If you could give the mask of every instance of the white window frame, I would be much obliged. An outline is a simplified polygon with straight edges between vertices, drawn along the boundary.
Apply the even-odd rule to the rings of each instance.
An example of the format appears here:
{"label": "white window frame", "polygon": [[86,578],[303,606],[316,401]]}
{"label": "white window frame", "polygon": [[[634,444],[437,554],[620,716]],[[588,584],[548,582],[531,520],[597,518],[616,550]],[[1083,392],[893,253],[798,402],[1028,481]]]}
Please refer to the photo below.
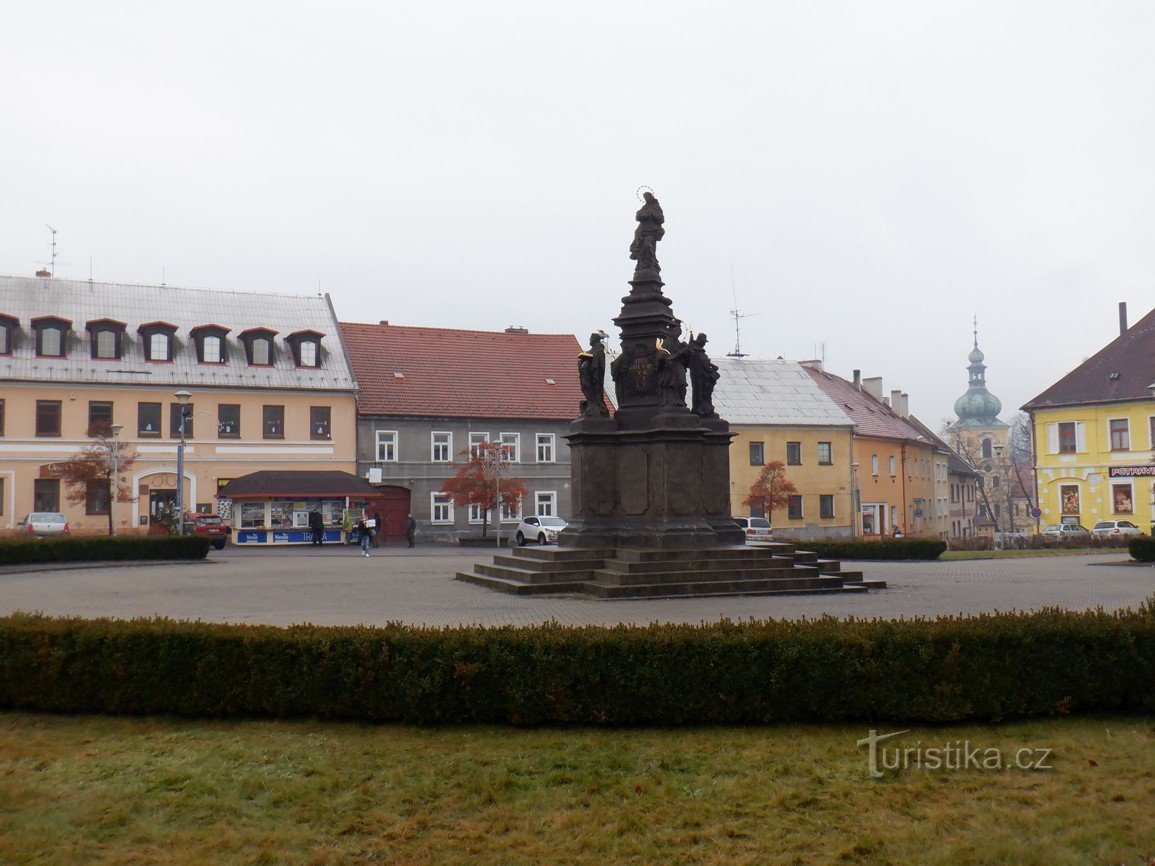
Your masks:
{"label": "white window frame", "polygon": [[476,458],[479,453],[479,448],[482,443],[490,441],[489,433],[485,432],[481,432],[469,431],[468,436],[469,449],[468,454],[470,459]]}
{"label": "white window frame", "polygon": [[504,501],[500,502],[498,508],[500,515],[500,519],[502,523],[521,522],[522,503],[520,497],[512,510],[508,509]]}
{"label": "white window frame", "polygon": [[436,525],[454,524],[454,504],[451,498],[446,494],[434,491],[430,493],[430,521]]}
{"label": "white window frame", "polygon": [[[399,449],[398,436],[398,431],[394,430],[375,430],[374,435],[374,462],[398,462],[398,453]],[[381,456],[381,450],[383,445],[388,445],[391,450],[391,457],[388,451],[384,457]]]}
{"label": "white window frame", "polygon": [[300,362],[300,366],[309,367],[318,367],[317,360],[319,356],[319,348],[317,340],[307,339],[300,341],[298,350]]}
{"label": "white window frame", "polygon": [[504,462],[520,463],[520,433],[508,432],[503,432],[499,434],[499,443],[501,447],[501,457]]}
{"label": "white window frame", "polygon": [[[556,435],[551,433],[547,434],[538,433],[536,436],[536,454],[537,462],[542,463],[556,463]],[[543,448],[547,456],[543,458]]]}
{"label": "white window frame", "polygon": [[536,517],[554,517],[558,516],[557,509],[557,491],[537,491],[534,495],[534,504]]}
{"label": "white window frame", "polygon": [[879,475],[879,457],[876,453],[871,456],[871,473],[874,477]]}
{"label": "white window frame", "polygon": [[468,522],[471,524],[479,525],[486,521],[484,521],[485,510],[478,503],[471,503],[468,507]]}
{"label": "white window frame", "polygon": [[149,360],[156,361],[168,361],[172,360],[171,353],[171,338],[167,333],[161,332],[154,332],[149,337]]}
{"label": "white window frame", "polygon": [[[451,431],[432,431],[430,442],[430,460],[435,463],[442,462],[452,462],[453,458],[453,435]],[[445,457],[438,456],[439,446],[445,448]],[[444,437],[443,441],[439,441],[437,437]]]}
{"label": "white window frame", "polygon": [[888,464],[889,472],[890,477],[896,477],[896,473],[897,463],[895,455],[890,455],[888,460]]}
{"label": "white window frame", "polygon": [[103,328],[96,331],[93,338],[96,359],[115,359],[119,334],[110,328]]}

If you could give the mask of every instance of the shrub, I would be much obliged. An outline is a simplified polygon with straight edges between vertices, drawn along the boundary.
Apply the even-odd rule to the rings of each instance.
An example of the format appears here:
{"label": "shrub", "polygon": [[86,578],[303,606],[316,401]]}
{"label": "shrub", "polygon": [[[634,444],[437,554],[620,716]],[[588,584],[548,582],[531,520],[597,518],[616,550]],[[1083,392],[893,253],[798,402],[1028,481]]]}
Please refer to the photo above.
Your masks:
{"label": "shrub", "polygon": [[927,620],[819,620],[604,627],[566,627],[553,623],[532,627],[274,627],[149,620],[84,620],[18,615],[0,619],[0,709],[202,716],[313,717],[425,723],[479,723],[611,725],[676,725],[854,721],[935,722],[982,720],[1073,712],[1155,712],[1155,603],[1126,613],[1048,611]]}
{"label": "shrub", "polygon": [[210,541],[206,536],[192,535],[183,537],[173,536],[85,536],[56,539],[0,539],[0,564],[18,564],[85,561],[170,560],[204,559],[209,549]]}
{"label": "shrub", "polygon": [[1150,562],[1155,561],[1155,538],[1145,535],[1131,538],[1128,542],[1128,548],[1130,556],[1136,560],[1144,562]]}
{"label": "shrub", "polygon": [[878,540],[859,539],[855,540],[803,540],[781,539],[803,550],[813,551],[823,558],[846,560],[936,560],[947,548],[947,543],[939,539],[912,537]]}

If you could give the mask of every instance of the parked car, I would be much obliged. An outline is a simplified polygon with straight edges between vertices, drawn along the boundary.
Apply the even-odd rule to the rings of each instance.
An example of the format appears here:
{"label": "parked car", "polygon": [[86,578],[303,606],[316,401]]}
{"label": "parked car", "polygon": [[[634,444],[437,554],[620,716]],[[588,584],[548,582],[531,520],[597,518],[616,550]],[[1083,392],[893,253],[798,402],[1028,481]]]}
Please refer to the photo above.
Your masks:
{"label": "parked car", "polygon": [[17,526],[20,530],[36,537],[58,537],[70,535],[70,531],[67,520],[63,514],[56,512],[34,512],[27,515]]}
{"label": "parked car", "polygon": [[1091,532],[1079,524],[1053,524],[1045,527],[1040,534],[1044,540],[1053,542],[1072,541],[1089,541],[1092,537]]}
{"label": "parked car", "polygon": [[1139,536],[1145,533],[1135,524],[1127,520],[1100,520],[1094,526],[1091,531],[1093,538],[1117,538]]}
{"label": "parked car", "polygon": [[769,541],[773,540],[773,531],[770,523],[766,518],[756,517],[734,517],[735,521],[744,532],[747,542]]}
{"label": "parked car", "polygon": [[518,526],[514,536],[518,544],[523,546],[529,541],[535,541],[539,544],[556,543],[559,532],[568,525],[567,521],[558,517],[524,517]]}
{"label": "parked car", "polygon": [[225,548],[231,528],[224,524],[220,517],[212,514],[186,513],[184,523],[186,533],[203,535],[209,538],[213,548],[219,550]]}

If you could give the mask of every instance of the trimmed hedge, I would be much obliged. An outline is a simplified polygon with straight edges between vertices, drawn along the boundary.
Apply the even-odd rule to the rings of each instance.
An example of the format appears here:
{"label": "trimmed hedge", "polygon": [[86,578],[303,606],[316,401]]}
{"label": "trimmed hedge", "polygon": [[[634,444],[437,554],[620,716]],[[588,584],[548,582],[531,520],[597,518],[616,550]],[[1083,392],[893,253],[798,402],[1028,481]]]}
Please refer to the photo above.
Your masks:
{"label": "trimmed hedge", "polygon": [[1151,562],[1155,561],[1155,538],[1145,535],[1132,538],[1128,541],[1128,550],[1131,557],[1136,560],[1144,562]]}
{"label": "trimmed hedge", "polygon": [[210,545],[209,537],[191,535],[186,536],[82,536],[57,539],[0,539],[0,564],[18,564],[87,561],[165,560],[189,560],[206,558]]}
{"label": "trimmed hedge", "polygon": [[823,558],[842,560],[937,560],[947,548],[947,543],[939,539],[912,537],[873,541],[863,540],[781,539],[803,550],[813,551]]}
{"label": "trimmed hedge", "polygon": [[478,723],[608,725],[679,725],[857,721],[944,722],[1083,712],[1155,712],[1155,604],[1154,599],[1140,611],[1123,613],[1047,611],[929,620],[822,620],[604,627],[415,628],[392,624],[383,628],[301,626],[286,628],[149,620],[58,619],[22,614],[0,619],[0,709],[221,717],[313,717],[421,723]]}

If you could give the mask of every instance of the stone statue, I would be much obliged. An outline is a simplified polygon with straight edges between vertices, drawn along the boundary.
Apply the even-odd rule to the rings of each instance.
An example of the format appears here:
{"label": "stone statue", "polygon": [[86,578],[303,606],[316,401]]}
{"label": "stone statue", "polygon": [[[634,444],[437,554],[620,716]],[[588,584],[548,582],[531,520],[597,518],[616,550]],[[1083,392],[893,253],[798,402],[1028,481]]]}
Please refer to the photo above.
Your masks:
{"label": "stone statue", "polygon": [[664,340],[659,339],[657,346],[658,385],[663,406],[684,406],[687,387],[686,373],[687,369],[687,344],[680,339],[682,333],[679,321],[675,319],[670,325],[668,333]]}
{"label": "stone statue", "polygon": [[660,204],[652,192],[645,192],[644,197],[644,204],[636,213],[637,226],[633,242],[630,247],[630,258],[637,261],[636,270],[650,269],[660,272],[660,266],[656,257],[656,244],[664,235],[664,214]]}
{"label": "stone statue", "polygon": [[718,367],[711,361],[704,348],[707,341],[706,333],[699,333],[686,347],[686,360],[692,388],[692,412],[698,416],[713,418],[718,417],[712,402],[712,393],[719,378]]}
{"label": "stone statue", "polygon": [[590,348],[588,352],[584,352],[579,355],[578,366],[579,381],[583,396],[580,406],[581,417],[609,417],[609,412],[605,402],[604,389],[605,363],[605,351],[600,333],[592,333],[590,339]]}

